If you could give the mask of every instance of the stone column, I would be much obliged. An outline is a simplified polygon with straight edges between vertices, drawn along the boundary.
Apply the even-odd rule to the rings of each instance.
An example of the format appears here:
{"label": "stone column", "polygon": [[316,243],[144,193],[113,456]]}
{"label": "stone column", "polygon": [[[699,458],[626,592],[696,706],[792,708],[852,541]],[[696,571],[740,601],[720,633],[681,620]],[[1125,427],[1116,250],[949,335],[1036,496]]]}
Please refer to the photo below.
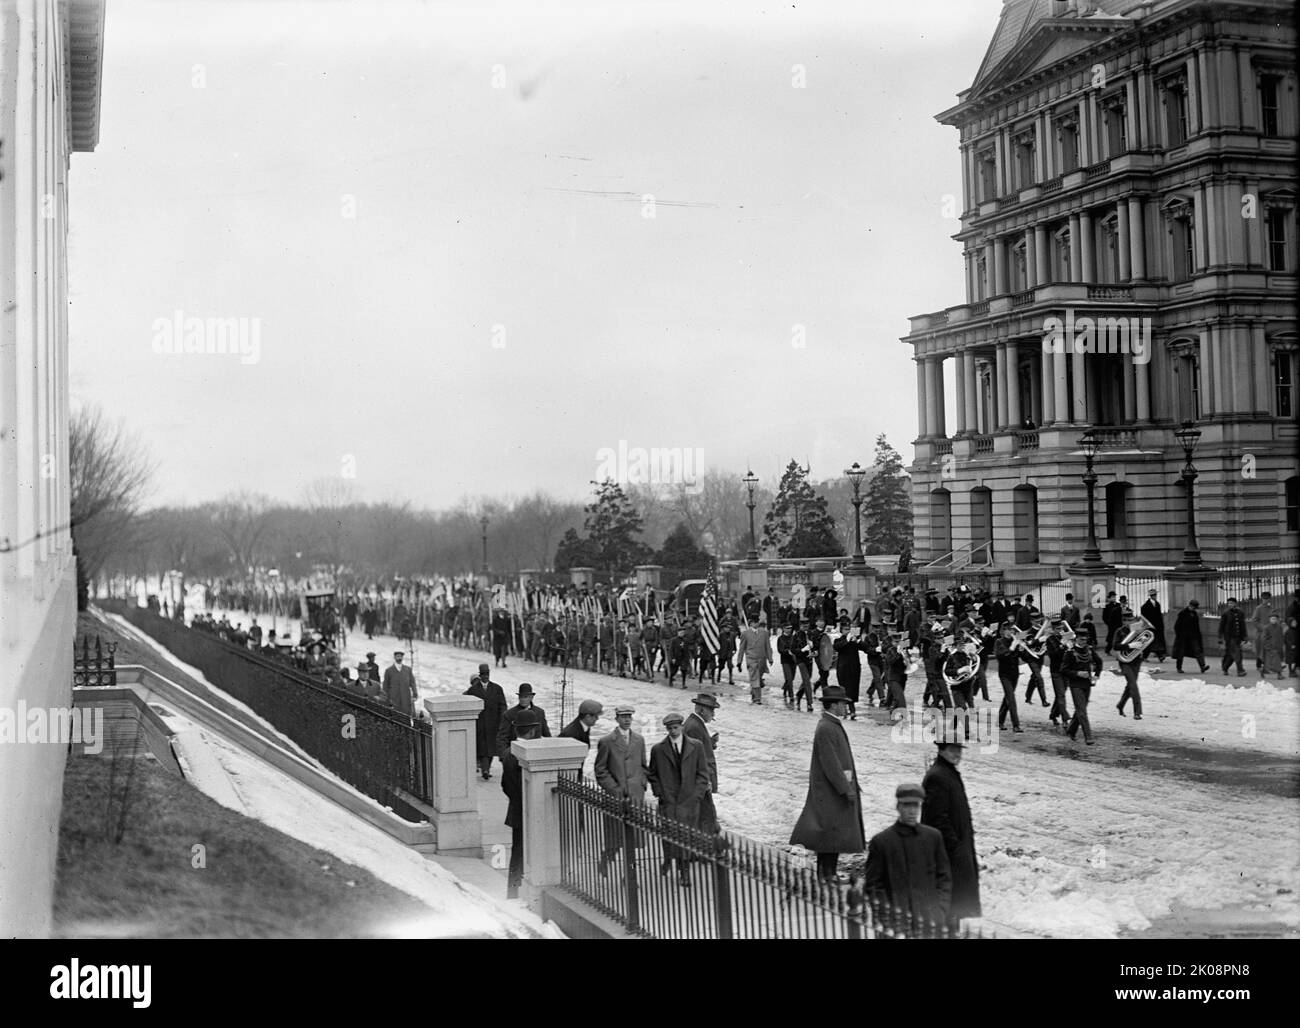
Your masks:
{"label": "stone column", "polygon": [[964,370],[966,397],[966,417],[969,432],[979,434],[979,397],[975,354],[967,349]]}
{"label": "stone column", "polygon": [[995,256],[997,248],[995,240],[989,238],[985,243],[985,276],[986,298],[993,296],[998,294],[996,274],[997,262]]}
{"label": "stone column", "polygon": [[1273,404],[1272,389],[1272,371],[1268,359],[1264,322],[1254,322],[1251,327],[1251,345],[1250,350],[1254,381],[1253,410],[1261,414],[1267,414],[1271,412]]}
{"label": "stone column", "polygon": [[1081,273],[1080,282],[1091,283],[1097,280],[1091,215],[1086,211],[1081,211],[1078,216],[1080,237]]}
{"label": "stone column", "polygon": [[959,351],[956,355],[955,379],[956,393],[956,402],[955,406],[956,418],[956,435],[960,437],[966,435],[968,430],[966,403],[967,392],[966,387],[966,369],[967,355],[965,351]]}
{"label": "stone column", "polygon": [[1206,219],[1206,208],[1205,189],[1203,184],[1198,183],[1194,188],[1193,230],[1195,273],[1204,270],[1207,265],[1207,257],[1205,241]]}
{"label": "stone column", "polygon": [[933,424],[932,434],[937,438],[947,438],[946,425],[945,396],[943,372],[943,365],[944,359],[941,355],[931,358],[929,362],[931,369],[931,386],[928,396]]}
{"label": "stone column", "polygon": [[475,783],[478,778],[476,755],[477,717],[483,707],[483,701],[473,696],[453,695],[424,699],[424,707],[433,723],[430,793],[435,814],[438,853],[455,853],[478,857],[482,855],[481,815],[478,809]]}
{"label": "stone column", "polygon": [[1049,246],[1047,228],[1045,224],[1040,223],[1034,227],[1034,249],[1036,264],[1036,278],[1035,285],[1042,285],[1050,282],[1052,277],[1050,260],[1051,254]]}
{"label": "stone column", "polygon": [[1006,267],[1006,253],[1003,239],[999,238],[992,241],[994,262],[993,267],[993,281],[994,285],[991,294],[995,296],[1002,295],[1008,291],[1008,279]]}
{"label": "stone column", "polygon": [[1203,119],[1201,109],[1201,91],[1198,77],[1196,55],[1188,57],[1185,63],[1187,90],[1188,122],[1188,132],[1189,138],[1201,132],[1203,127]]}
{"label": "stone column", "polygon": [[541,913],[545,890],[558,886],[561,876],[561,852],[559,798],[554,790],[562,772],[578,772],[588,755],[588,746],[577,739],[541,738],[530,740],[513,740],[510,751],[518,759],[522,775],[524,858],[524,881],[519,895],[531,911]]}
{"label": "stone column", "polygon": [[1018,346],[1014,343],[1008,343],[1006,361],[1007,385],[1007,413],[1008,425],[1013,429],[1019,429],[1024,421],[1021,411],[1020,394],[1019,363]]}
{"label": "stone column", "polygon": [[1040,383],[1039,390],[1041,398],[1041,415],[1040,426],[1045,426],[1056,422],[1055,387],[1053,379],[1053,368],[1056,355],[1045,351],[1040,354]]}
{"label": "stone column", "polygon": [[1070,282],[1075,283],[1083,281],[1082,274],[1082,265],[1080,243],[1080,220],[1078,214],[1070,214],[1069,220],[1070,272]]}
{"label": "stone column", "polygon": [[570,567],[571,584],[579,588],[586,588],[590,589],[594,586],[595,580],[595,569],[591,567]]}
{"label": "stone column", "polygon": [[1124,418],[1126,424],[1131,424],[1135,418],[1134,365],[1129,357],[1121,360],[1122,400]]}
{"label": "stone column", "polygon": [[1040,285],[1037,275],[1036,242],[1034,229],[1027,227],[1024,231],[1025,267],[1025,289],[1032,289]]}
{"label": "stone column", "polygon": [[1141,136],[1145,126],[1140,126],[1138,120],[1137,88],[1135,80],[1131,75],[1125,83],[1125,117],[1127,124],[1127,143],[1130,152],[1141,148]]}
{"label": "stone column", "polygon": [[1267,268],[1267,257],[1265,253],[1264,230],[1262,212],[1260,208],[1260,184],[1258,179],[1246,179],[1245,184],[1245,191],[1256,198],[1256,209],[1257,217],[1252,219],[1244,219],[1247,238],[1248,253],[1245,262],[1248,267]]}
{"label": "stone column", "polygon": [[1131,278],[1131,246],[1128,205],[1121,199],[1116,205],[1118,234],[1117,243],[1120,283],[1127,284]]}
{"label": "stone column", "polygon": [[1028,361],[1030,372],[1030,409],[1029,416],[1035,424],[1039,426],[1043,425],[1044,393],[1042,385],[1041,365],[1043,364],[1041,350],[1038,355],[1038,362],[1040,366],[1036,374],[1032,358]]}
{"label": "stone column", "polygon": [[1054,410],[1056,421],[1060,423],[1069,423],[1072,419],[1072,414],[1069,407],[1068,378],[1069,370],[1067,364],[1067,357],[1064,346],[1061,351],[1052,354],[1052,377],[1054,396]]}
{"label": "stone column", "polygon": [[1136,197],[1129,197],[1127,201],[1131,273],[1132,279],[1141,280],[1146,279],[1145,248],[1145,230],[1142,200]]}
{"label": "stone column", "polygon": [[1001,342],[996,345],[996,363],[993,389],[995,393],[994,431],[1000,430],[1006,426],[1008,420],[1007,407],[1006,373],[1007,363],[1007,346],[1005,342]]}
{"label": "stone column", "polygon": [[1218,375],[1213,362],[1214,358],[1208,329],[1203,327],[1199,331],[1200,405],[1202,417],[1208,417],[1220,412],[1215,398]]}
{"label": "stone column", "polygon": [[1073,396],[1072,420],[1078,423],[1085,423],[1088,418],[1088,395],[1086,384],[1085,354],[1078,352],[1071,353]]}
{"label": "stone column", "polygon": [[[1138,422],[1150,422],[1150,404],[1149,363],[1139,363],[1134,366],[1135,416]],[[1149,344],[1153,349],[1155,344],[1153,339]]]}
{"label": "stone column", "polygon": [[929,434],[929,427],[927,393],[927,367],[923,358],[916,358],[918,414],[917,418],[919,438],[927,438]]}

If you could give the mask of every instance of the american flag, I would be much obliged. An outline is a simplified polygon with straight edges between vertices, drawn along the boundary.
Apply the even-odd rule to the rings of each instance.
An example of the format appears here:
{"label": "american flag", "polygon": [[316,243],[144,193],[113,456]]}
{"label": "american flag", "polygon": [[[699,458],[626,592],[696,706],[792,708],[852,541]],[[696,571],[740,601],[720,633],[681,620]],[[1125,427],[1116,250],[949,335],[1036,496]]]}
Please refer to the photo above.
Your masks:
{"label": "american flag", "polygon": [[717,608],[718,592],[715,563],[710,558],[704,593],[699,606],[701,621],[701,634],[709,653],[716,654],[720,648]]}

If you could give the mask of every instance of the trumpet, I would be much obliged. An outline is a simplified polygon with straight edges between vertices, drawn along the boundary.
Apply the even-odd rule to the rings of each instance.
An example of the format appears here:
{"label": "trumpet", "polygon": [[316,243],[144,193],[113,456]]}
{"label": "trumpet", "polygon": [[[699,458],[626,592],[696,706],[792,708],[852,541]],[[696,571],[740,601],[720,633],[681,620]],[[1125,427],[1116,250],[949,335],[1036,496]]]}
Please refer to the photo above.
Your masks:
{"label": "trumpet", "polygon": [[902,652],[906,663],[905,670],[905,674],[909,676],[916,672],[920,666],[920,650],[916,648],[907,648]]}
{"label": "trumpet", "polygon": [[[1139,659],[1154,641],[1155,635],[1154,628],[1147,619],[1139,615],[1125,626],[1123,637],[1118,640],[1118,647],[1120,651],[1117,655],[1119,661],[1128,663]],[[1126,654],[1122,651],[1126,649],[1130,652]]]}

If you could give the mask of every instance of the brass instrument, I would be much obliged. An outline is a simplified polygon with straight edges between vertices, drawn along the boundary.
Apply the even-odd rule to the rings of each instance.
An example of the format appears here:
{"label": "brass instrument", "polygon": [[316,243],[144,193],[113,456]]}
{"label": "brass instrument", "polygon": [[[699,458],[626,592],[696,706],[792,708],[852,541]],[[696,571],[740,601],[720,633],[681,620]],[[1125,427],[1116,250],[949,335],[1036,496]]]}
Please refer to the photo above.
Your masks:
{"label": "brass instrument", "polygon": [[942,672],[945,683],[951,688],[957,686],[963,686],[973,679],[979,667],[979,658],[977,650],[977,645],[973,642],[966,642],[955,648],[950,656],[962,653],[966,658],[965,662],[957,669],[955,675],[950,675],[948,671],[948,660],[945,659]]}
{"label": "brass instrument", "polygon": [[[1124,627],[1124,636],[1118,640],[1117,646],[1120,652],[1116,654],[1119,661],[1127,663],[1139,659],[1153,643],[1155,638],[1154,628],[1147,619],[1139,615]],[[1122,652],[1126,647],[1129,651],[1127,655]]]}
{"label": "brass instrument", "polygon": [[1023,630],[1013,629],[1013,634],[1015,638],[1014,645],[1022,649],[1036,662],[1043,662],[1045,655],[1046,636],[1050,633],[1051,627],[1050,622],[1045,618],[1035,634],[1031,637],[1028,629]]}

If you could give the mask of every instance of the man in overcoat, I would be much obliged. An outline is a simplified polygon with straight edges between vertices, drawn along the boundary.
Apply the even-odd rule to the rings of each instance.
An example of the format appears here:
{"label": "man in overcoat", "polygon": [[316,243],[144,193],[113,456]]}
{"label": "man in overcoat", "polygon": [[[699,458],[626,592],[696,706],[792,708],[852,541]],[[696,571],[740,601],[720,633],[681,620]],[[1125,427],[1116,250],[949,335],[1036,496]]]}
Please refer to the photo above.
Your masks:
{"label": "man in overcoat", "polygon": [[1140,613],[1152,626],[1154,633],[1154,639],[1150,652],[1162,664],[1167,652],[1164,617],[1164,613],[1158,598],[1158,590],[1149,590],[1148,598],[1141,606]]}
{"label": "man in overcoat", "polygon": [[383,681],[383,688],[385,696],[398,713],[412,718],[414,712],[414,703],[418,695],[411,668],[403,666],[404,652],[399,650],[394,653],[394,664],[385,670]]}
{"label": "man in overcoat", "polygon": [[503,759],[505,754],[509,749],[510,742],[515,738],[515,721],[522,710],[531,709],[536,712],[540,720],[539,737],[551,737],[549,726],[543,709],[535,705],[534,700],[535,693],[531,684],[525,682],[520,685],[517,692],[518,698],[517,704],[505,711],[501,718],[496,737],[498,755]]}
{"label": "man in overcoat", "polygon": [[483,708],[478,715],[476,725],[476,756],[480,773],[484,781],[491,778],[491,765],[493,757],[497,752],[496,740],[501,721],[507,711],[507,702],[503,689],[497,683],[490,681],[490,670],[486,664],[479,664],[479,674],[471,678],[470,685],[464,695],[476,696],[483,701]]}
{"label": "man in overcoat", "polygon": [[701,830],[715,834],[720,831],[713,797],[718,788],[718,777],[716,751],[718,732],[709,733],[708,726],[715,719],[718,701],[712,694],[701,693],[694,699],[694,711],[685,719],[684,730],[685,734],[700,744],[706,757],[710,784],[709,792],[701,798],[699,825]]}
{"label": "man in overcoat", "polygon": [[[598,720],[603,710],[603,705],[595,700],[588,699],[581,702],[578,709],[578,716],[560,731],[559,737],[577,739],[590,749],[590,730]],[[584,778],[583,769],[579,768],[579,779]]]}
{"label": "man in overcoat", "polygon": [[979,889],[979,871],[971,815],[963,780],[958,769],[964,748],[960,742],[943,741],[937,743],[938,755],[923,780],[924,800],[922,823],[940,831],[949,861],[952,879],[952,895],[948,917],[954,923],[964,918],[981,916]]}
{"label": "man in overcoat", "polygon": [[1209,671],[1209,665],[1205,663],[1203,656],[1203,641],[1201,631],[1198,600],[1192,598],[1175,618],[1173,656],[1177,672],[1182,673],[1182,660],[1190,658],[1196,661],[1201,672]]}
{"label": "man in overcoat", "polygon": [[[643,802],[647,783],[647,756],[644,738],[630,727],[635,710],[632,706],[622,705],[615,708],[616,728],[599,740],[594,770],[598,785],[613,797]],[[607,875],[609,863],[623,846],[623,825],[620,818],[606,818],[606,845],[599,862],[599,871],[603,878]]]}
{"label": "man in overcoat", "polygon": [[897,822],[870,839],[863,889],[873,901],[895,909],[910,919],[939,926],[947,924],[952,887],[950,865],[942,836],[938,830],[921,823],[921,811],[925,794],[921,785],[903,784],[896,788]]}
{"label": "man in overcoat", "polygon": [[[710,781],[704,747],[683,733],[684,717],[679,713],[671,712],[662,719],[668,736],[651,748],[647,778],[658,803],[659,815],[698,829],[700,820],[700,801],[710,790]],[[679,886],[690,887],[689,852],[665,841],[661,875],[670,874],[672,861],[676,860]]]}
{"label": "man in overcoat", "polygon": [[853,625],[841,624],[841,635],[832,642],[835,656],[836,681],[846,694],[850,719],[856,721],[856,707],[860,694],[861,664],[861,654],[869,652],[869,646],[862,641],[862,625]]}
{"label": "man in overcoat", "polygon": [[[507,898],[516,898],[523,876],[524,854],[522,784],[522,774],[517,758],[509,751],[502,759],[502,788],[509,800],[505,824],[512,829],[512,846],[508,873]],[[526,740],[536,738],[540,725],[540,720],[534,710],[529,709],[520,712],[516,720],[516,738]]]}
{"label": "man in overcoat", "polygon": [[845,691],[837,685],[822,689],[823,714],[818,720],[814,736],[809,775],[809,786],[803,810],[793,830],[790,843],[802,846],[817,853],[817,874],[823,881],[830,881],[835,877],[839,854],[862,852],[865,844],[861,804],[861,790],[844,722],[848,707]]}

